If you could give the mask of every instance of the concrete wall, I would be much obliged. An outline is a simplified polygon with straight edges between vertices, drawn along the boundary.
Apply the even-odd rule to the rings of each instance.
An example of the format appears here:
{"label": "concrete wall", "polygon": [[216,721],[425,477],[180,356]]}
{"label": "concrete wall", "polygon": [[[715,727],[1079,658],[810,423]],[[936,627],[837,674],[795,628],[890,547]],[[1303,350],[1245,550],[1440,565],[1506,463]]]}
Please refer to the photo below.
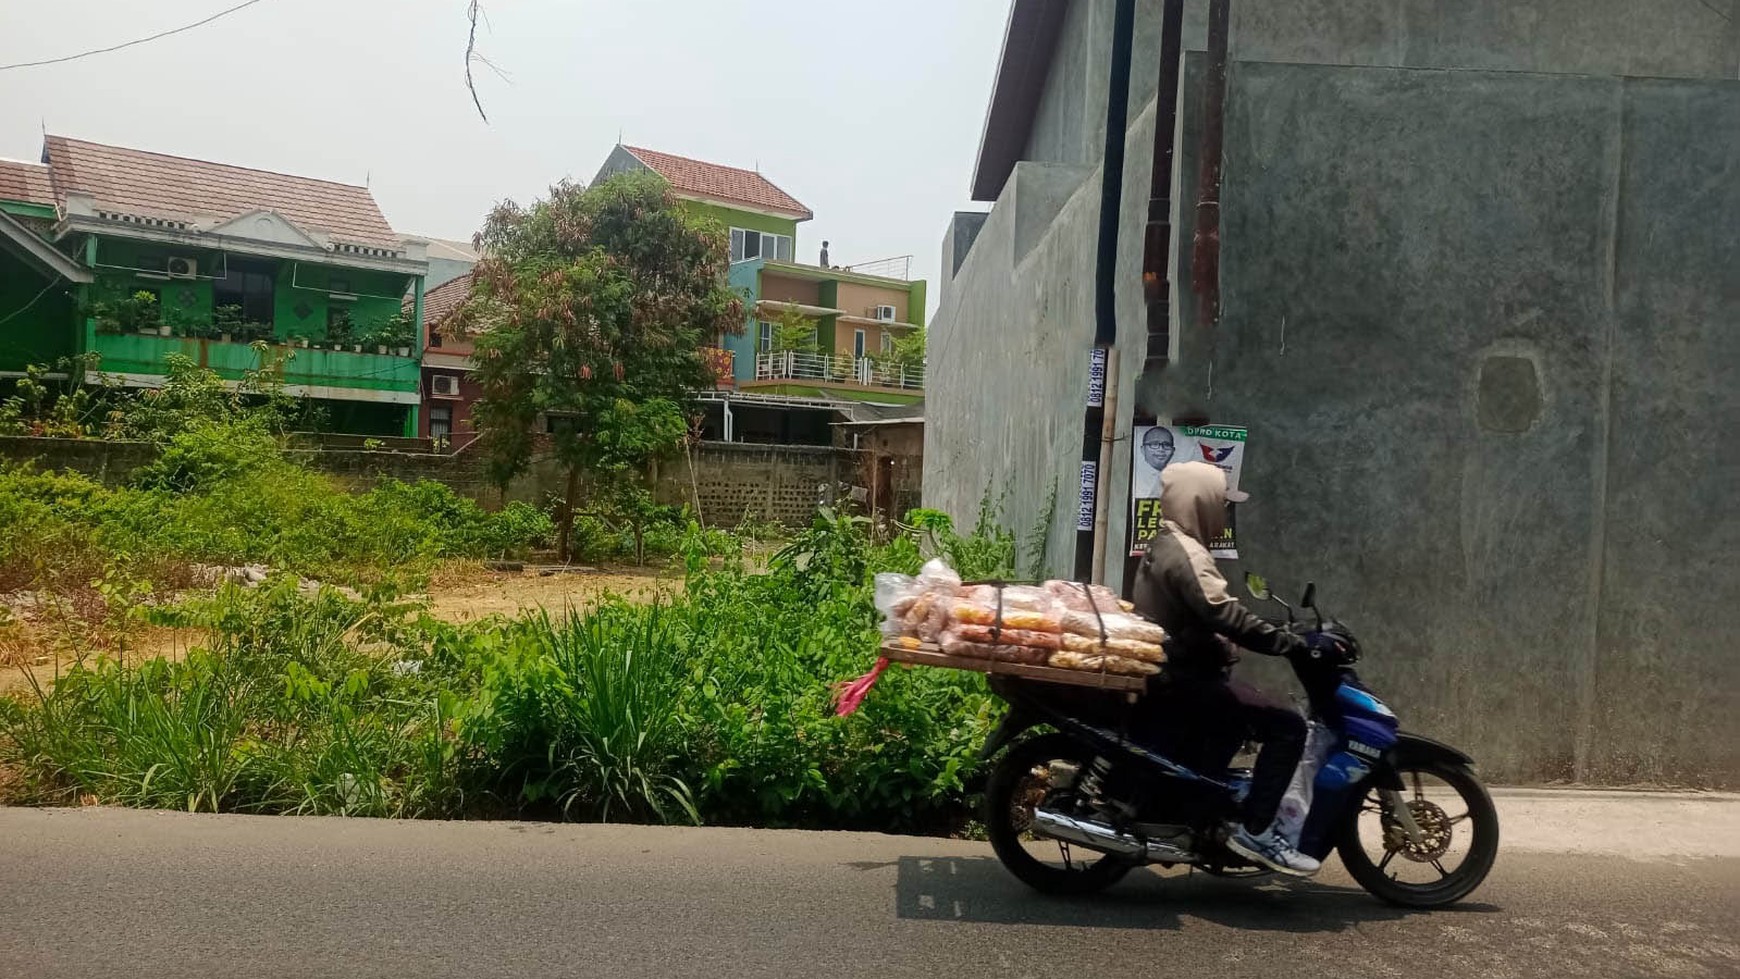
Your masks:
{"label": "concrete wall", "polygon": [[[1125,386],[1124,409],[1252,427],[1239,532],[1246,563],[1294,589],[1315,578],[1323,601],[1366,640],[1368,678],[1396,704],[1408,726],[1464,745],[1492,778],[1740,785],[1740,661],[1726,645],[1740,630],[1739,526],[1731,507],[1739,470],[1740,360],[1740,40],[1732,3],[1301,2],[1234,0],[1224,193],[1223,319],[1212,332],[1197,322],[1188,284],[1176,301],[1174,365]],[[964,517],[988,486],[1010,489],[1010,524],[1027,527],[1054,480],[1065,488],[1053,518],[1052,567],[1067,564],[1088,338],[1098,173],[1083,166],[1074,191],[1059,193],[1058,169],[1021,164],[946,289],[930,356],[926,501]],[[1120,345],[1130,366],[1143,313],[1135,294],[1153,102],[1134,99],[1118,269]],[[1202,58],[1186,60],[1175,216],[1193,214]],[[1126,451],[1113,477],[1112,540],[1122,542]],[[1031,148],[1064,157],[1054,121],[1042,111]],[[1188,226],[1174,245],[1177,282],[1190,283]],[[1243,667],[1265,683],[1285,682],[1270,663]],[[1097,0],[1080,0],[1070,18],[1102,17]]]}
{"label": "concrete wall", "polygon": [[[653,468],[654,495],[666,505],[697,505],[708,525],[734,527],[746,517],[798,527],[809,525],[817,505],[850,498],[853,486],[870,487],[871,466],[880,464],[880,495],[904,509],[917,504],[921,471],[916,457],[888,449],[859,451],[823,446],[784,446],[701,443],[690,456],[680,456]],[[492,508],[516,499],[542,505],[564,490],[565,474],[550,460],[537,461],[503,493],[490,479],[482,453],[468,451],[448,455],[335,448],[293,450],[292,457],[313,468],[327,473],[348,489],[365,490],[382,479],[431,480],[445,483],[461,494]],[[0,462],[33,462],[46,469],[66,469],[89,474],[111,485],[123,484],[133,471],[155,459],[156,449],[147,443],[0,436]]]}

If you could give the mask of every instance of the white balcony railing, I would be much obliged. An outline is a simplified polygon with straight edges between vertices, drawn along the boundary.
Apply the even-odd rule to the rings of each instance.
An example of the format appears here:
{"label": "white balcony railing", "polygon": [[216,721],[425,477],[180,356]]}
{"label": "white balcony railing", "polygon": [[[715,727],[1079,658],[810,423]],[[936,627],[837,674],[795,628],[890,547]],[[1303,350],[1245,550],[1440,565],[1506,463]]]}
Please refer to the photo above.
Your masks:
{"label": "white balcony railing", "polygon": [[785,351],[758,353],[756,357],[756,381],[793,380],[828,383],[853,383],[867,386],[909,390],[922,390],[924,386],[924,368],[920,366],[903,366],[879,363],[871,358],[855,358],[847,354],[833,355]]}

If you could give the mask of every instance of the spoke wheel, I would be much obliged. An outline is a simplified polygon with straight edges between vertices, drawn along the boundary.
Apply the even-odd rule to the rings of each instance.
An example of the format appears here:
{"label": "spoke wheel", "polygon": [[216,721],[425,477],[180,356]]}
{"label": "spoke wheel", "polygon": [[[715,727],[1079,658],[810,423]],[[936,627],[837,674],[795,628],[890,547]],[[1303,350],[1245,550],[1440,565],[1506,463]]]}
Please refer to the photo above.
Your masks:
{"label": "spoke wheel", "polygon": [[[1463,899],[1484,881],[1496,858],[1499,832],[1496,810],[1485,788],[1466,766],[1430,761],[1403,764],[1398,771],[1404,789],[1390,796],[1371,786],[1344,828],[1337,850],[1347,870],[1365,890],[1387,902],[1410,907],[1440,907]],[[1420,832],[1417,838],[1411,836],[1399,813],[1404,809]]]}
{"label": "spoke wheel", "polygon": [[1091,760],[1091,753],[1065,735],[1051,734],[1029,739],[1012,747],[998,759],[987,782],[984,819],[988,837],[1000,861],[1014,876],[1041,892],[1056,894],[1080,894],[1098,891],[1116,882],[1138,864],[1133,861],[1031,833],[1034,809],[1044,804],[1067,804],[1068,789],[1059,789],[1052,784],[1052,762],[1070,763],[1085,771]]}

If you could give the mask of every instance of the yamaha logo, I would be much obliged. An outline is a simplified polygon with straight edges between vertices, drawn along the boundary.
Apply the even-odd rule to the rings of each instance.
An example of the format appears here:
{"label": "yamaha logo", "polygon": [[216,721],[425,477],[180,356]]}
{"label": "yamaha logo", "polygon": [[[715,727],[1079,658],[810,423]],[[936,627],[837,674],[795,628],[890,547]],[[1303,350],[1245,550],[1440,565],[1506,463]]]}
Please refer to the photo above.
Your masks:
{"label": "yamaha logo", "polygon": [[1373,747],[1358,741],[1349,740],[1348,745],[1348,749],[1354,753],[1375,760],[1381,756],[1381,751]]}

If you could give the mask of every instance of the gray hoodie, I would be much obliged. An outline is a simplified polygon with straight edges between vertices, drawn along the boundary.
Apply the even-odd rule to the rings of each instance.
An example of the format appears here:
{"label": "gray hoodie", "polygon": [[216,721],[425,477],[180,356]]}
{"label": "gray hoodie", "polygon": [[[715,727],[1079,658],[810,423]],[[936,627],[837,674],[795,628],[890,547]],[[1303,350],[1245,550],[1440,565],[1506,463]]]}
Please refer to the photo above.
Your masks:
{"label": "gray hoodie", "polygon": [[1249,612],[1233,598],[1206,545],[1221,535],[1227,522],[1227,486],[1224,472],[1211,465],[1195,461],[1170,465],[1162,473],[1161,505],[1163,518],[1161,530],[1143,558],[1134,587],[1134,602],[1139,612],[1163,626],[1168,634],[1169,673],[1184,675],[1224,674],[1237,659],[1233,644],[1267,655],[1286,655],[1303,648],[1303,641]]}

